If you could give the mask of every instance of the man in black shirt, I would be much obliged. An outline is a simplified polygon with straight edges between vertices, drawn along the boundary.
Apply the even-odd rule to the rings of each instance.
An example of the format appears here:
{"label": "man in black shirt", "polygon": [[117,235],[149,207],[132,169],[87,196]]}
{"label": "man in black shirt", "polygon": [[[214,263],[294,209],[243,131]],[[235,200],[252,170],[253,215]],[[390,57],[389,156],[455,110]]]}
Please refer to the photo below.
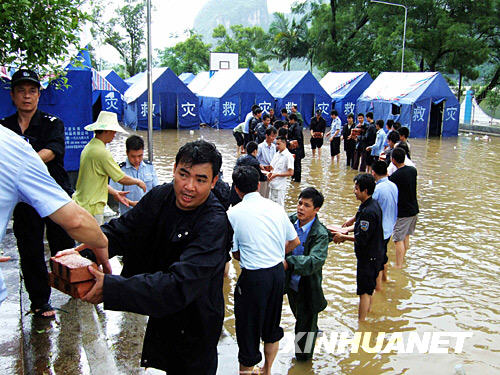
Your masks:
{"label": "man in black shirt", "polygon": [[254,109],[253,112],[253,116],[250,120],[249,125],[249,133],[250,141],[254,141],[257,139],[257,135],[256,131],[257,125],[261,122],[262,110],[259,106],[258,108]]}
{"label": "man in black shirt", "polygon": [[94,304],[104,302],[104,309],[133,312],[149,316],[142,354],[141,366],[161,369],[169,374],[217,374],[217,344],[221,333],[224,315],[223,281],[224,267],[229,258],[232,236],[232,231],[224,208],[211,191],[217,181],[222,159],[214,145],[202,140],[185,144],[178,152],[175,161],[173,182],[157,186],[144,196],[132,210],[102,227],[104,234],[109,238],[109,256],[123,255],[123,275],[105,275],[98,271],[92,272],[96,278],[96,284],[83,299]]}
{"label": "man in black shirt", "polygon": [[[61,187],[71,196],[73,192],[66,172],[64,168],[65,140],[64,123],[58,118],[37,109],[40,96],[40,83],[37,74],[31,70],[21,69],[13,75],[11,83],[11,97],[17,109],[15,114],[0,121],[0,124],[20,135],[29,143],[45,163],[50,174]],[[48,274],[45,261],[45,255],[43,239],[45,227],[47,238],[52,255],[63,249],[73,248],[75,244],[74,240],[58,225],[48,218],[41,218],[33,207],[25,203],[19,203],[13,211],[14,225],[13,227],[20,255],[23,277],[31,302],[31,309],[35,316],[52,317],[56,314],[49,302],[51,290],[48,284]]]}
{"label": "man in black shirt", "polygon": [[402,268],[405,255],[409,247],[409,238],[414,232],[417,220],[417,216],[419,209],[417,198],[417,172],[416,168],[404,165],[405,157],[405,151],[400,148],[395,148],[392,152],[392,161],[398,169],[388,178],[398,187],[398,217],[393,232],[393,239],[395,243],[396,253],[396,261],[395,268]]}
{"label": "man in black shirt", "polygon": [[365,122],[365,118],[363,113],[359,113],[357,116],[358,122],[355,127],[355,134],[351,134],[356,141],[356,145],[354,154],[353,159],[352,168],[358,171],[358,167],[361,172],[364,172],[366,169],[366,165],[361,164],[360,161],[365,160],[362,157],[364,151],[368,145],[365,144],[363,137],[365,130],[366,132],[367,125]]}
{"label": "man in black shirt", "polygon": [[371,171],[371,166],[374,160],[371,154],[371,150],[367,152],[366,148],[367,147],[375,144],[377,131],[373,117],[373,113],[369,111],[366,115],[366,119],[368,123],[365,132],[362,137],[362,141],[366,147],[362,151],[361,170],[366,170],[362,167],[364,166],[369,174]]}
{"label": "man in black shirt", "polygon": [[321,158],[321,148],[323,144],[323,139],[326,128],[326,122],[322,115],[322,110],[318,109],[316,112],[315,117],[311,118],[310,123],[310,130],[311,136],[310,140],[313,158],[315,157],[316,147],[318,150],[318,157]]}
{"label": "man in black shirt", "polygon": [[347,240],[355,242],[355,252],[357,260],[357,293],[360,297],[358,316],[359,321],[364,321],[370,308],[372,301],[372,295],[376,285],[376,279],[383,261],[384,247],[382,220],[382,212],[378,203],[371,197],[375,189],[375,180],[373,176],[368,174],[358,174],[354,179],[355,184],[354,193],[357,199],[362,202],[356,214],[354,229],[354,236],[351,236],[339,233],[335,235],[334,242],[339,243]]}
{"label": "man in black shirt", "polygon": [[348,167],[352,166],[356,142],[351,136],[351,132],[355,125],[354,122],[354,116],[352,113],[347,115],[347,123],[343,125],[342,132],[342,138],[344,142],[344,150],[346,154],[346,166]]}
{"label": "man in black shirt", "polygon": [[292,177],[292,181],[301,182],[301,160],[305,157],[304,142],[303,135],[302,126],[299,122],[296,114],[293,113],[289,115],[289,126],[288,130],[289,150],[294,155],[294,173]]}

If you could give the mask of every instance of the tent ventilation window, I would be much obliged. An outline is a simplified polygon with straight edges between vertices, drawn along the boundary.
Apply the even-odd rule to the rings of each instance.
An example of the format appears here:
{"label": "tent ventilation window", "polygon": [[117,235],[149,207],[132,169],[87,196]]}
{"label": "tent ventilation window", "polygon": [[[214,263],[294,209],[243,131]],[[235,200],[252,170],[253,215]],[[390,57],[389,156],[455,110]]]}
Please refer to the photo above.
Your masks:
{"label": "tent ventilation window", "polygon": [[399,105],[393,103],[392,105],[392,109],[391,111],[392,115],[400,115],[401,111],[401,109]]}

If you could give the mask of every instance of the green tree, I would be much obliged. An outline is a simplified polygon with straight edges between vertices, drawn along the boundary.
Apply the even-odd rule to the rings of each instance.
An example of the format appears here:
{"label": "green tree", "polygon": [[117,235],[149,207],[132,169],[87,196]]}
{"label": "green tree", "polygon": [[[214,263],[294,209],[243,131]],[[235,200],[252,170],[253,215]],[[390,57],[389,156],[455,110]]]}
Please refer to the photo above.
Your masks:
{"label": "green tree", "polygon": [[225,52],[238,53],[239,59],[239,68],[245,68],[254,69],[255,64],[260,61],[259,67],[260,69],[265,68],[266,63],[262,61],[262,57],[265,45],[265,40],[266,34],[261,27],[244,27],[241,25],[231,25],[229,33],[223,25],[218,25],[213,31],[212,37],[217,41],[215,52]]}
{"label": "green tree", "polygon": [[44,1],[18,0],[2,0],[0,7],[0,27],[2,31],[0,37],[0,65],[15,66],[22,66],[37,70],[42,74],[61,70],[64,58],[69,55],[71,46],[79,46],[79,32],[83,23],[88,19],[88,15],[79,8],[84,1],[78,0],[48,0]]}
{"label": "green tree", "polygon": [[266,48],[267,52],[266,57],[276,59],[279,63],[283,63],[283,69],[290,70],[290,63],[293,58],[303,58],[308,56],[308,51],[312,50],[311,46],[308,42],[308,34],[307,23],[309,16],[307,15],[302,19],[298,21],[293,17],[289,18],[284,13],[274,13],[274,19],[271,23],[268,32],[269,36]]}
{"label": "green tree", "polygon": [[184,72],[191,72],[195,74],[199,72],[208,70],[209,66],[209,57],[211,45],[204,43],[200,34],[196,34],[192,29],[188,31],[189,36],[185,41],[178,43],[173,47],[166,48],[158,52],[158,57],[159,65],[168,67],[174,71],[178,75]]}
{"label": "green tree", "polygon": [[106,22],[103,19],[103,5],[94,7],[94,21],[93,34],[101,37],[103,42],[110,45],[116,49],[120,55],[124,63],[128,75],[132,76],[146,69],[146,60],[140,58],[143,46],[145,45],[145,2],[138,0],[124,0],[125,4],[124,6],[115,10],[116,17],[113,18]]}

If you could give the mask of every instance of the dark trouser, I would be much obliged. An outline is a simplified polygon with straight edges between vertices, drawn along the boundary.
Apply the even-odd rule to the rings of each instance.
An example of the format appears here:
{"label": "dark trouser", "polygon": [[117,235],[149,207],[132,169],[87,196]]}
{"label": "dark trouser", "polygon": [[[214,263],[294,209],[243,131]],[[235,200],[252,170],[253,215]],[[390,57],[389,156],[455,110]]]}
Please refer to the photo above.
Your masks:
{"label": "dark trouser", "polygon": [[353,149],[347,149],[346,151],[345,149],[346,157],[346,165],[349,167],[353,165],[354,155],[355,150]]}
{"label": "dark trouser", "polygon": [[295,329],[295,335],[299,334],[303,337],[297,336],[296,339],[300,337],[296,344],[300,350],[300,352],[296,352],[295,356],[297,360],[308,360],[312,358],[318,333],[318,328],[317,324],[318,318],[318,313],[313,314],[309,311],[304,311],[304,309],[299,309],[299,301],[306,296],[301,295],[290,288],[287,293],[290,306],[296,320]]}
{"label": "dark trouser", "polygon": [[301,158],[300,158],[297,156],[295,156],[294,163],[294,173],[292,177],[292,179],[296,182],[301,182]]}
{"label": "dark trouser", "polygon": [[351,166],[352,169],[357,170],[358,170],[361,155],[361,151],[357,149],[355,149],[353,155],[353,160]]}
{"label": "dark trouser", "polygon": [[361,150],[357,151],[360,153],[360,161],[359,170],[360,172],[364,172],[366,171],[367,161],[368,161],[367,156],[367,151],[365,150]]}
{"label": "dark trouser", "polygon": [[61,227],[48,218],[41,218],[34,208],[24,203],[19,203],[14,210],[14,230],[20,255],[21,267],[25,285],[29,295],[32,305],[32,309],[38,308],[49,301],[51,291],[48,282],[48,274],[45,259],[44,242],[43,244],[44,232],[44,228],[46,225],[47,234],[51,255],[55,255],[58,251],[75,247],[75,242]]}
{"label": "dark trouser", "polygon": [[244,137],[244,146],[246,149],[246,146],[249,142],[253,140],[253,138],[251,134],[244,133],[243,135]]}
{"label": "dark trouser", "polygon": [[237,282],[234,294],[235,324],[236,333],[239,350],[238,359],[241,364],[248,367],[254,366],[261,361],[262,356],[259,350],[260,338],[266,343],[273,343],[280,340],[283,336],[283,331],[280,325],[285,278],[284,265],[280,263],[270,268],[254,270],[243,269]]}

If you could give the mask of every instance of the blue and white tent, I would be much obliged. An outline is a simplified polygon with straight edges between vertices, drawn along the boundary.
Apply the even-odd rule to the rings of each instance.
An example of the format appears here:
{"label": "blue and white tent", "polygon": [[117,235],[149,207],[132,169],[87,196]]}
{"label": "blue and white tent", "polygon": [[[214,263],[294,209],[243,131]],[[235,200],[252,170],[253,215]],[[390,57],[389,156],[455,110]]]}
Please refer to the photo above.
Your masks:
{"label": "blue and white tent", "polygon": [[208,83],[211,77],[210,72],[206,71],[207,72],[199,72],[191,81],[188,85],[188,87],[194,94],[198,95],[200,91],[204,89]]}
{"label": "blue and white tent", "polygon": [[146,78],[146,72],[140,72],[135,75],[124,80],[124,81],[128,86],[128,88],[127,89],[144,78],[145,76]]}
{"label": "blue and white tent", "polygon": [[198,94],[200,102],[200,117],[202,122],[214,127],[225,129],[231,129],[243,121],[246,115],[251,109],[252,105],[257,104],[265,111],[269,109],[273,103],[273,98],[260,81],[255,76],[253,72],[248,69],[230,69],[217,71],[209,80],[207,85]]}
{"label": "blue and white tent", "polygon": [[446,81],[439,72],[415,72],[409,73],[385,72],[380,74],[358,99],[357,104],[357,111],[364,113],[371,111],[374,113],[374,120],[381,119],[385,121],[392,119],[399,122],[410,129],[410,137],[425,138],[429,136],[458,136],[458,131],[460,107],[458,100],[450,89]]}
{"label": "blue and white tent", "polygon": [[[152,72],[153,88],[153,129],[177,128],[182,129],[198,129],[200,124],[199,115],[199,103],[197,98],[179,79],[171,69],[167,68],[154,68]],[[125,98],[124,121],[125,125],[135,129],[147,129],[147,76],[144,72],[129,89],[125,93]]]}
{"label": "blue and white tent", "polygon": [[[369,87],[373,80],[369,74],[365,72],[328,72],[320,81],[321,85],[332,98],[332,109],[336,109],[343,124],[347,122],[347,115],[351,113],[356,114],[356,103],[359,96]],[[331,123],[330,117],[326,122]]]}
{"label": "blue and white tent", "polygon": [[123,96],[103,75],[92,68],[92,103],[93,118],[95,121],[102,110],[116,113],[117,115],[118,121],[122,121],[124,103],[123,100]]}
{"label": "blue and white tent", "polygon": [[190,72],[184,72],[179,75],[179,79],[186,85],[187,85],[195,78],[195,74],[194,74]]}
{"label": "blue and white tent", "polygon": [[261,79],[262,83],[275,99],[275,111],[278,115],[281,108],[291,109],[292,105],[297,104],[298,110],[302,115],[306,126],[309,126],[310,119],[314,114],[316,109],[321,109],[323,116],[328,122],[330,118],[331,102],[331,98],[312,74],[310,71],[274,71],[264,75]]}
{"label": "blue and white tent", "polygon": [[111,85],[123,95],[125,92],[129,87],[129,85],[113,70],[101,70],[103,71],[99,71],[99,74],[105,78]]}

